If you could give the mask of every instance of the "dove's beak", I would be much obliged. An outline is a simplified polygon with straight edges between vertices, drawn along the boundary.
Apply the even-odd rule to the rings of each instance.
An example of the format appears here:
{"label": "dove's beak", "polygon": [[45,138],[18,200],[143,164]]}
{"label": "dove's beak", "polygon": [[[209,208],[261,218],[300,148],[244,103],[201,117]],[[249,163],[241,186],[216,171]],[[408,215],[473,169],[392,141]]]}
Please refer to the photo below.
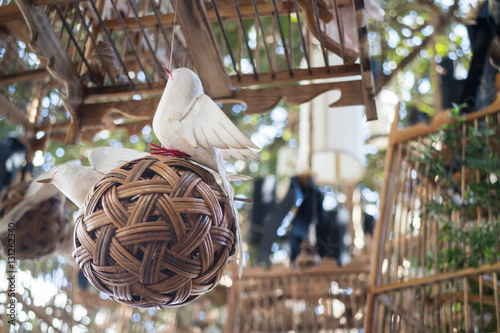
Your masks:
{"label": "dove's beak", "polygon": [[174,80],[173,79],[173,75],[171,71],[166,68],[166,66],[162,65],[162,66],[165,71],[170,77],[170,79]]}
{"label": "dove's beak", "polygon": [[38,183],[49,184],[47,183],[52,183],[52,178],[47,178],[45,179],[37,180]]}

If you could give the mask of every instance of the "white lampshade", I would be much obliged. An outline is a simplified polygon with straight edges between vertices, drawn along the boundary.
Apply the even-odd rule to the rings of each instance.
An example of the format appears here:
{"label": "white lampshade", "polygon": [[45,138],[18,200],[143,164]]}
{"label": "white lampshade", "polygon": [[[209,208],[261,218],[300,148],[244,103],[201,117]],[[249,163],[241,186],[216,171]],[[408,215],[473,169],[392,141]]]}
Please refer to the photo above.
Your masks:
{"label": "white lampshade", "polygon": [[[365,157],[363,149],[364,140],[363,123],[364,106],[359,106],[332,108],[327,106],[336,98],[332,92],[327,92],[314,99],[305,107],[309,110],[300,109],[302,114],[312,112],[311,163],[312,171],[318,184],[355,184],[361,180],[365,172]],[[301,132],[310,132],[302,126],[309,126],[308,122],[301,122]]]}
{"label": "white lampshade", "polygon": [[[307,171],[309,158],[311,159],[311,170],[315,177],[316,184],[355,184],[361,180],[365,172],[366,161],[364,151],[364,106],[328,107],[340,98],[340,93],[336,91],[330,91],[320,95],[307,104],[301,105],[300,112],[299,160],[298,167],[298,172]],[[341,64],[341,59],[330,53],[329,61],[331,65]],[[321,60],[317,53],[312,55],[313,63]]]}

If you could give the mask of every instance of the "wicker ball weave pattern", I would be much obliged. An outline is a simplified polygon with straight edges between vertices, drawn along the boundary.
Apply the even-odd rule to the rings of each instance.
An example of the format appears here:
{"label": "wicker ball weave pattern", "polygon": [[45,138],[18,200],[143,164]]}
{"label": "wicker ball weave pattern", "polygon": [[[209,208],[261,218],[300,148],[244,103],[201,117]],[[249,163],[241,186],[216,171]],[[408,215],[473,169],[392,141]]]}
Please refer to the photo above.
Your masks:
{"label": "wicker ball weave pattern", "polygon": [[224,273],[228,260],[235,254],[235,225],[227,197],[208,171],[185,159],[150,155],[143,158],[131,161],[109,172],[89,193],[76,221],[74,257],[86,276],[97,289],[117,301],[134,307],[151,308],[162,308],[180,306],[189,303],[216,286]]}
{"label": "wicker ball weave pattern", "polygon": [[[68,241],[71,236],[70,219],[70,211],[65,196],[61,194],[59,194],[41,203],[36,207],[26,212],[16,224],[15,228],[16,246],[15,258],[23,260],[37,260],[49,255],[59,248],[64,242]],[[30,184],[28,181],[12,186],[5,190],[0,197],[0,219],[24,198]],[[5,234],[0,236],[0,246],[4,255],[8,256],[8,236]]]}

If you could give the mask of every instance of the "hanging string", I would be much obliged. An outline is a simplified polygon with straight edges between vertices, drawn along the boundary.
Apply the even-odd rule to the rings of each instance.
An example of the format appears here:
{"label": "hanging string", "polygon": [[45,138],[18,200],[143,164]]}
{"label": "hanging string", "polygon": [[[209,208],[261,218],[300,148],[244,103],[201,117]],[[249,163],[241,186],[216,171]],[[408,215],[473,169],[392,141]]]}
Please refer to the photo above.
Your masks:
{"label": "hanging string", "polygon": [[171,47],[170,61],[169,68],[170,70],[174,70],[172,68],[173,48],[174,44],[175,32],[176,14],[177,10],[177,2],[178,0],[175,1],[174,14],[173,26],[172,30]]}

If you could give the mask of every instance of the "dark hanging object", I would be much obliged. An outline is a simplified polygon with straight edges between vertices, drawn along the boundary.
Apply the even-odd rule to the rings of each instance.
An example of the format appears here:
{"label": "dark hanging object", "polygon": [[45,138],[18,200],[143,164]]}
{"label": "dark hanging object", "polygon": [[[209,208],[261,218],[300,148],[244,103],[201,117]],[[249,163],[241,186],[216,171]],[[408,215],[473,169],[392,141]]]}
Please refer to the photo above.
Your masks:
{"label": "dark hanging object", "polygon": [[300,251],[300,244],[307,239],[309,227],[313,222],[318,223],[325,218],[325,212],[323,208],[323,195],[310,176],[304,177],[296,177],[299,183],[304,198],[300,206],[292,223],[292,227],[290,233],[289,241],[291,249],[290,258],[293,262]]}
{"label": "dark hanging object", "polygon": [[442,100],[441,107],[443,110],[453,107],[453,103],[458,104],[458,98],[460,97],[457,91],[462,91],[464,86],[465,80],[463,79],[456,79],[455,74],[455,64],[456,62],[448,57],[444,57],[439,65],[443,68],[444,73],[439,76],[440,80],[441,100]]}
{"label": "dark hanging object", "polygon": [[375,225],[376,222],[374,216],[373,216],[369,214],[365,214],[364,216],[363,223],[363,230],[365,235],[369,235],[373,236]]}
{"label": "dark hanging object", "polygon": [[269,175],[264,178],[255,179],[254,183],[253,202],[251,212],[251,217],[250,219],[251,223],[249,232],[248,241],[251,245],[258,245],[264,234],[267,225],[271,216],[276,203],[275,199],[277,178],[273,175]]}
{"label": "dark hanging object", "polygon": [[288,192],[283,200],[279,204],[275,204],[270,215],[269,220],[265,228],[265,232],[259,243],[259,247],[257,257],[257,262],[262,262],[269,263],[270,261],[271,248],[273,243],[277,237],[277,230],[281,225],[283,220],[293,207],[299,206],[304,199],[303,193],[297,177],[292,177]]}
{"label": "dark hanging object", "polygon": [[473,55],[471,60],[470,67],[458,104],[466,104],[464,112],[472,112],[491,103],[496,92],[494,80],[495,76],[498,72],[490,63],[490,47],[493,37],[500,32],[497,24],[488,9],[488,2],[485,2],[476,19],[476,24],[467,26],[469,38]]}
{"label": "dark hanging object", "polygon": [[0,192],[3,192],[8,186],[12,184],[25,161],[26,154],[27,148],[21,141],[16,138],[12,137],[5,137],[0,143]]}
{"label": "dark hanging object", "polygon": [[341,233],[340,226],[337,219],[338,212],[335,210],[327,213],[327,217],[322,223],[318,223],[316,227],[316,236],[317,240],[316,249],[317,253],[322,257],[328,257],[333,258],[340,262]]}

